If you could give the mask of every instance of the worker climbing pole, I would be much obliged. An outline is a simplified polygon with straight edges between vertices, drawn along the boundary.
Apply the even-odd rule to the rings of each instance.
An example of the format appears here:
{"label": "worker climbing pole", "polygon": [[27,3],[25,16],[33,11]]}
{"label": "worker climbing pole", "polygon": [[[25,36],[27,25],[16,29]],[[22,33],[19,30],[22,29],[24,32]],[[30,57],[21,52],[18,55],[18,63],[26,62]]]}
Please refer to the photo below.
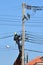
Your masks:
{"label": "worker climbing pole", "polygon": [[21,37],[21,36],[16,33],[14,35],[14,40],[18,46],[19,52],[19,54],[16,60],[13,65],[19,65],[20,64],[21,65],[21,62],[22,58],[21,60],[22,54],[22,47],[21,42],[20,42],[22,38]]}
{"label": "worker climbing pole", "polygon": [[19,52],[21,52],[22,48],[22,46],[20,42],[21,40],[21,36],[16,33],[14,35],[14,40],[15,40],[17,45],[18,45]]}

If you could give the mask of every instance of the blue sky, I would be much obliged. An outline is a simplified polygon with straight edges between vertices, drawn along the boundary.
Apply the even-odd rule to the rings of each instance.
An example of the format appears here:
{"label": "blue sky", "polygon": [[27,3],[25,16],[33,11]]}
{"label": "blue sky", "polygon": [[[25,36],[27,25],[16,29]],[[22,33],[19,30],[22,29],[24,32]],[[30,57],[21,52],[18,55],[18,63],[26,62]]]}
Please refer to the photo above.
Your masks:
{"label": "blue sky", "polygon": [[[8,36],[9,35],[14,34],[14,32],[17,32],[19,35],[21,33],[22,27],[22,2],[26,2],[24,3],[31,5],[43,6],[43,1],[41,0],[0,0],[0,38],[4,36]],[[18,48],[14,40],[13,41],[13,37],[9,37],[11,38],[0,39],[0,65],[13,65],[13,63],[16,59],[19,53],[18,50],[14,50],[14,49],[18,49]],[[37,11],[35,12],[31,10],[30,12],[30,10],[26,10],[26,14],[28,12],[30,15],[30,20],[26,21],[25,22],[26,26],[25,24],[25,29],[27,32],[27,33],[35,35],[34,38],[36,36],[38,38],[37,41],[39,44],[41,38],[43,40],[43,9],[42,11]],[[27,42],[25,42],[25,47],[26,49],[30,49],[39,51],[43,51],[43,45],[35,44]],[[29,61],[34,58],[38,56],[43,56],[43,53],[39,53],[27,51],[25,51],[25,54],[28,53],[29,59]],[[10,45],[10,48],[8,49],[7,50],[6,45]],[[37,23],[32,23],[34,22],[39,22]],[[43,41],[42,41],[41,43],[43,43]]]}

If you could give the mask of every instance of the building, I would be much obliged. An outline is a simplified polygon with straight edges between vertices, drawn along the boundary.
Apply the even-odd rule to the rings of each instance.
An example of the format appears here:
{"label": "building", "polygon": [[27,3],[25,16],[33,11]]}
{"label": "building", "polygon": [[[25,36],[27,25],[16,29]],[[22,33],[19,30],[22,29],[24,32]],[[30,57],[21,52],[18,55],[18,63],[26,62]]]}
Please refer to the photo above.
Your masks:
{"label": "building", "polygon": [[38,57],[27,63],[27,65],[43,65],[43,55],[42,57]]}

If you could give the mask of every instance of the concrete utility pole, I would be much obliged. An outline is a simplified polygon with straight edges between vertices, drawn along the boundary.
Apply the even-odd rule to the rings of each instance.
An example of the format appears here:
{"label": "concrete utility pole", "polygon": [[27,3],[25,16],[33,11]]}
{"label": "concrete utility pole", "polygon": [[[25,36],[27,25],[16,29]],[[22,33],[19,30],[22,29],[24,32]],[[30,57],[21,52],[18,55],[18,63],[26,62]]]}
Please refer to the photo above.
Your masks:
{"label": "concrete utility pole", "polygon": [[25,8],[24,10],[25,7],[23,2],[22,5],[22,65],[24,65],[24,48],[25,36],[25,23],[24,18]]}
{"label": "concrete utility pole", "polygon": [[[29,14],[27,14],[27,17],[25,16],[25,9],[28,9],[28,10],[34,10],[34,11],[37,11],[37,10],[43,10],[43,7],[40,7],[40,6],[30,6],[30,5],[26,5],[25,3],[22,3],[22,65],[24,65],[24,42],[25,42],[25,21],[24,21],[25,19],[28,20],[27,17],[30,19],[30,15]],[[27,58],[28,59],[28,58]],[[28,60],[27,60],[28,61]]]}

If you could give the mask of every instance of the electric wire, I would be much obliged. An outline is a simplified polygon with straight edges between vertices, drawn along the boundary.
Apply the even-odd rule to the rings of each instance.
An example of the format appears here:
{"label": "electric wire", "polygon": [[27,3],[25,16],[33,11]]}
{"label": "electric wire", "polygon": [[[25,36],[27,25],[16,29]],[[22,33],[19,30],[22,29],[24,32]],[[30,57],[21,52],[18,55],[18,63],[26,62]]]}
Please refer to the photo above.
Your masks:
{"label": "electric wire", "polygon": [[[0,19],[0,21],[2,21],[2,22],[7,22],[10,23],[10,22],[15,23],[16,22],[17,23],[18,22],[19,23],[20,21],[23,21],[21,19],[19,20],[19,19],[16,19],[16,20],[15,19],[12,19],[12,20],[11,19],[9,20],[9,19],[2,19],[2,20]],[[29,23],[29,24],[32,23],[33,24],[33,23],[36,23],[39,24],[39,23],[43,23],[42,21],[43,21],[43,20],[30,20],[30,22],[26,22],[26,23]],[[38,21],[41,21],[41,22],[38,22]],[[32,21],[32,22],[31,21]],[[34,22],[33,22],[34,21]],[[36,21],[37,21],[37,22]]]}
{"label": "electric wire", "polygon": [[25,49],[25,50],[33,52],[42,53],[43,53],[43,51],[39,51],[33,50]]}
{"label": "electric wire", "polygon": [[19,20],[11,20],[7,19],[4,19],[0,20],[0,21],[5,22],[12,23],[10,22],[15,23],[16,21],[16,23],[21,21]]}
{"label": "electric wire", "polygon": [[[39,39],[37,37],[36,38],[34,36],[32,38],[31,35],[28,35],[28,37],[25,37],[25,42],[35,43],[34,44],[40,44],[40,45],[43,45],[43,39],[40,39],[40,38]],[[6,38],[14,37],[13,33],[12,35],[7,35],[7,36],[0,37],[0,39],[6,39]],[[34,39],[35,38],[35,39]]]}
{"label": "electric wire", "polygon": [[[6,22],[4,21],[9,22],[17,22],[15,21],[19,22],[23,20],[21,19],[0,19],[0,21]],[[29,22],[27,20],[27,23],[39,23],[43,23],[43,19],[35,20],[31,20],[30,18]],[[40,21],[42,22],[39,22]]]}
{"label": "electric wire", "polygon": [[[14,50],[12,51],[16,50],[15,51],[19,49],[9,48],[0,48],[1,52],[2,50],[5,51],[5,50],[9,51]],[[26,51],[34,52],[39,53],[43,53],[43,51],[40,51],[28,49],[23,49]]]}
{"label": "electric wire", "polygon": [[13,35],[8,35],[6,36],[0,37],[0,39],[4,39],[15,36]]}
{"label": "electric wire", "polygon": [[[41,34],[40,36],[38,35],[37,37],[37,35],[29,33],[25,33],[25,36],[28,40],[30,36],[30,40],[32,38],[37,40],[38,39],[43,40],[43,38],[39,37],[42,36]],[[9,36],[13,36],[14,32],[10,33],[12,32],[8,33],[5,34],[9,34],[5,37]],[[18,35],[22,36],[22,32],[21,34]],[[19,30],[19,32],[20,32],[20,31]],[[3,34],[2,33],[2,35],[3,35]]]}
{"label": "electric wire", "polygon": [[[9,26],[13,27],[18,26],[23,26],[20,24],[16,25],[18,24],[12,24],[2,23],[4,24],[0,24],[0,26]],[[43,27],[43,25],[38,25],[34,24],[36,25],[26,25],[28,28],[28,26],[31,27]]]}
{"label": "electric wire", "polygon": [[[34,34],[27,34],[26,37],[27,37],[26,41],[29,42],[38,44],[42,44],[43,46],[43,37],[38,36]],[[41,36],[42,36],[42,35],[41,34]]]}
{"label": "electric wire", "polygon": [[[20,24],[17,25],[18,21],[8,21],[4,21],[5,23],[0,23],[0,25],[4,25],[11,26],[23,26]],[[43,24],[36,24],[32,24],[31,21],[28,25],[27,23],[26,26],[35,27],[43,27]],[[15,23],[16,22],[16,24],[11,23],[13,24],[9,23],[10,22],[14,22]],[[40,23],[40,22],[38,22],[36,23]],[[9,22],[7,23],[5,22]],[[41,23],[42,23],[43,23],[42,21]],[[19,22],[20,22],[20,21],[19,20]],[[31,24],[30,25],[30,23],[31,23]]]}
{"label": "electric wire", "polygon": [[[7,22],[9,23],[12,22],[12,23],[15,23],[16,22],[16,23],[22,21],[22,19],[11,19],[10,20],[5,18],[5,19],[0,19],[0,21]],[[26,22],[29,23],[29,24],[32,23],[33,24],[33,23],[36,23],[39,24],[39,23],[43,23],[43,22],[38,22],[38,21],[43,21],[42,19],[41,20],[29,20],[32,21],[32,22]],[[4,25],[3,23],[2,25]],[[35,26],[35,25],[32,25]],[[34,22],[33,22],[34,21]],[[37,21],[37,22],[36,21]],[[9,24],[10,25],[10,24]],[[28,26],[28,25],[27,26]],[[37,25],[36,26],[37,26]],[[39,25],[40,26],[40,25]],[[42,25],[41,26],[42,26]]]}

